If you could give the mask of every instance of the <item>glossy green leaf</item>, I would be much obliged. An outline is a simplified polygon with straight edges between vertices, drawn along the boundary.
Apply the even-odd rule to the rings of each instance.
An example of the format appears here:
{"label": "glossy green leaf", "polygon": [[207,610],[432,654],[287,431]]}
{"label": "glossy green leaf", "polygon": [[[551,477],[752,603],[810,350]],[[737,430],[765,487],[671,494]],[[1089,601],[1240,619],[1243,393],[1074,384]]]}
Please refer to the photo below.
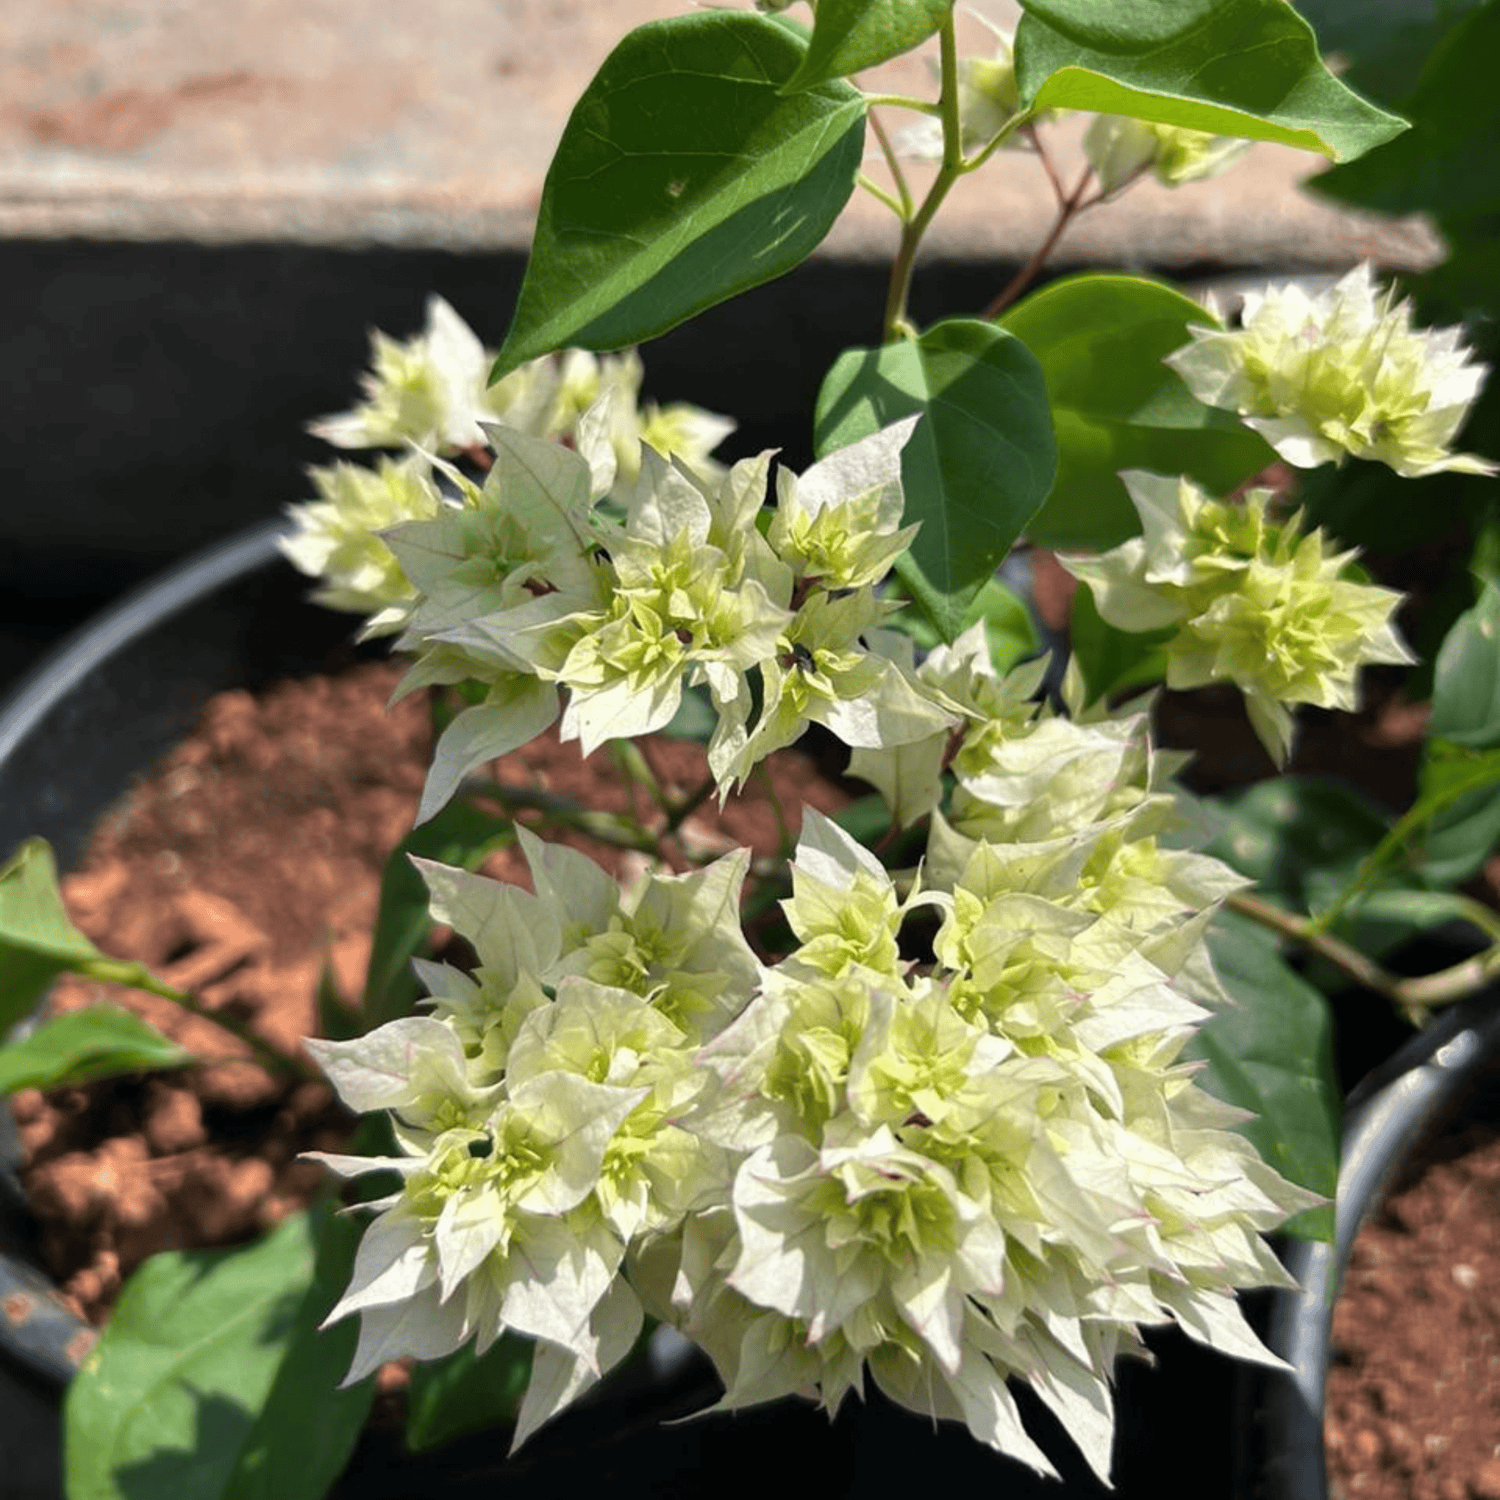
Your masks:
{"label": "glossy green leaf", "polygon": [[415,855],[472,870],[513,838],[511,825],[461,799],[449,803],[431,819],[413,829],[386,860],[362,1008],[364,1030],[410,1013],[421,991],[411,968],[411,959],[420,953],[431,928],[427,888],[408,856]]}
{"label": "glossy green leaf", "polygon": [[63,972],[83,973],[108,982],[162,989],[150,970],[140,963],[109,959],[71,922],[61,897],[53,853],[44,839],[36,838],[24,842],[0,870],[0,1035],[33,1011],[52,981]]}
{"label": "glossy green leaf", "polygon": [[956,318],[938,324],[919,337],[870,350],[852,349],[840,356],[823,381],[815,413],[815,444],[820,457],[915,412],[925,416],[903,451],[904,520],[922,527],[896,572],[946,640],[962,630],[969,606],[1048,494],[1056,471],[1056,454],[1042,373],[1023,343],[990,323]]}
{"label": "glossy green leaf", "polygon": [[1500,587],[1486,583],[1476,604],[1456,621],[1441,646],[1435,663],[1432,724],[1420,782],[1422,796],[1440,795],[1466,779],[1480,778],[1472,790],[1433,813],[1422,846],[1424,874],[1437,885],[1455,884],[1475,872],[1500,842],[1500,781],[1486,777],[1480,753],[1500,750]]}
{"label": "glossy green leaf", "polygon": [[54,977],[74,969],[78,963],[101,957],[98,948],[74,926],[61,901],[52,851],[43,839],[26,840],[0,870],[0,1034],[31,1012]]}
{"label": "glossy green leaf", "polygon": [[1351,784],[1331,777],[1291,775],[1260,783],[1237,795],[1212,801],[1224,821],[1207,851],[1255,881],[1258,893],[1280,906],[1303,915],[1320,911],[1336,899],[1391,827],[1392,818]]}
{"label": "glossy green leaf", "polygon": [[317,1251],[312,1282],[297,1311],[285,1353],[260,1413],[242,1445],[223,1500],[320,1500],[344,1468],[365,1424],[376,1391],[373,1375],[348,1388],[338,1388],[351,1364],[358,1335],[358,1319],[345,1319],[323,1331],[318,1327],[347,1288],[363,1227],[360,1221],[335,1213],[327,1202],[308,1216]]}
{"label": "glossy green leaf", "polygon": [[1016,69],[1022,102],[1037,109],[1068,108],[1118,114],[1230,136],[1271,141],[1321,153],[1337,161],[1351,160],[1401,132],[1405,122],[1366,101],[1335,79],[1319,58],[1314,32],[1284,0],[1030,0],[1016,32]]}
{"label": "glossy green leaf", "polygon": [[315,1250],[308,1216],[298,1213],[255,1245],[220,1251],[172,1252],[152,1256],[128,1280],[109,1324],[65,1394],[65,1487],[70,1500],[215,1500],[224,1495],[297,1332],[299,1311],[313,1281]]}
{"label": "glossy green leaf", "polygon": [[[1004,672],[1020,661],[1037,654],[1042,648],[1042,642],[1031,614],[1024,600],[997,578],[989,578],[969,605],[962,622],[962,630],[984,620],[992,661],[998,671]],[[909,607],[892,617],[892,625],[910,635],[919,647],[931,649],[944,639],[927,618]]]}
{"label": "glossy green leaf", "polygon": [[1053,412],[1059,466],[1051,497],[1027,526],[1028,537],[1042,546],[1105,549],[1140,533],[1139,518],[1117,473],[1131,468],[1191,477],[1214,495],[1224,494],[1276,458],[1269,446],[1231,413],[1200,404],[1163,358],[1189,341],[1189,326],[1216,321],[1202,306],[1162,283],[1126,275],[1081,275],[1058,280],[1024,299],[1002,317],[999,324],[1022,340],[1041,364]]}
{"label": "glossy green leaf", "polygon": [[[1289,1180],[1332,1199],[1337,1187],[1341,1123],[1341,1095],[1334,1067],[1330,1018],[1325,999],[1282,961],[1275,939],[1251,922],[1232,913],[1221,913],[1210,932],[1209,943],[1215,968],[1234,1005],[1220,1010],[1195,1036],[1183,1055],[1205,1061],[1200,1085],[1220,1099],[1252,1111],[1256,1117],[1239,1127],[1266,1161]],[[1301,1238],[1332,1240],[1335,1227],[1332,1202],[1289,1221],[1283,1231]]]}
{"label": "glossy green leaf", "polygon": [[799,37],[765,17],[719,9],[648,24],[630,33],[610,55],[573,110],[546,178],[533,246],[514,319],[494,369],[497,376],[530,358],[569,344],[607,350],[651,338],[711,305],[792,269],[822,240],[851,194],[862,157],[866,108],[857,89],[835,81],[786,96],[780,90],[800,66],[806,49]]}
{"label": "glossy green leaf", "polygon": [[1410,131],[1359,162],[1343,165],[1312,180],[1316,192],[1347,202],[1391,213],[1425,212],[1442,217],[1468,218],[1500,211],[1500,174],[1494,167],[1494,142],[1500,138],[1500,93],[1493,84],[1500,53],[1500,0],[1488,0],[1463,17],[1430,53],[1414,91],[1400,105],[1413,124]]}
{"label": "glossy green leaf", "polygon": [[1323,55],[1336,53],[1348,64],[1340,76],[1368,98],[1400,108],[1417,83],[1424,65],[1435,44],[1479,0],[1366,0],[1354,7],[1345,0],[1299,0],[1297,10],[1315,29]]}
{"label": "glossy green leaf", "polygon": [[1436,658],[1430,737],[1475,749],[1486,749],[1500,745],[1500,589],[1493,583],[1486,583],[1476,604],[1454,624]]}
{"label": "glossy green leaf", "polygon": [[1456,885],[1476,873],[1490,855],[1500,848],[1500,749],[1476,751],[1439,742],[1430,746],[1419,776],[1419,797],[1413,809],[1417,830],[1425,829],[1420,840],[1420,869],[1428,881],[1439,886]]}
{"label": "glossy green leaf", "polygon": [[196,1061],[195,1055],[173,1043],[131,1013],[113,1005],[101,1004],[62,1014],[46,1021],[23,1040],[0,1046],[0,1095],[8,1095],[25,1088],[45,1089],[80,1083],[91,1079],[189,1065]]}
{"label": "glossy green leaf", "polygon": [[823,0],[817,8],[809,50],[798,71],[783,90],[789,92],[855,73],[907,52],[935,33],[952,12],[953,0]]}
{"label": "glossy green leaf", "polygon": [[1171,628],[1148,632],[1127,632],[1110,625],[1099,615],[1090,587],[1081,585],[1074,594],[1070,623],[1070,647],[1085,684],[1087,699],[1090,703],[1164,681],[1166,673],[1165,644],[1177,633]]}
{"label": "glossy green leaf", "polygon": [[498,1425],[513,1425],[530,1377],[533,1342],[508,1331],[482,1356],[476,1356],[471,1343],[442,1359],[415,1365],[407,1395],[406,1447],[415,1453],[429,1450],[466,1433]]}

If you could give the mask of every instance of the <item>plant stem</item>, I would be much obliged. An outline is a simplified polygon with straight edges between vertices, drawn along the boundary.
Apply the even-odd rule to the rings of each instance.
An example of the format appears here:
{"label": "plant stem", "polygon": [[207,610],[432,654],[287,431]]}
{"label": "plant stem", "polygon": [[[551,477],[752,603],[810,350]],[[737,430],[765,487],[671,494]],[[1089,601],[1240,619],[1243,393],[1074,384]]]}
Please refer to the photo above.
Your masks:
{"label": "plant stem", "polygon": [[664,813],[670,814],[671,804],[640,748],[633,740],[617,740],[609,740],[609,747],[618,771],[627,782],[643,787],[657,807]]}
{"label": "plant stem", "polygon": [[1087,202],[1083,201],[1083,193],[1092,175],[1092,167],[1085,169],[1072,190],[1059,200],[1058,213],[1048,234],[1025,264],[1002,290],[982,311],[981,318],[994,319],[1019,296],[1045,262],[1073,218],[1085,209],[1102,200],[1102,195]]}
{"label": "plant stem", "polygon": [[904,225],[898,252],[892,267],[884,316],[884,341],[890,343],[912,333],[907,316],[907,303],[917,250],[926,231],[951,188],[966,169],[962,154],[958,93],[956,31],[951,13],[940,31],[940,46],[942,81],[939,105],[943,126],[943,160],[936,177],[916,214]]}
{"label": "plant stem", "polygon": [[932,102],[905,95],[872,93],[866,93],[864,96],[867,107],[885,106],[901,108],[927,115],[935,115],[940,113],[941,106]]}
{"label": "plant stem", "polygon": [[904,172],[883,124],[878,116],[871,112],[869,117],[871,128],[875,135],[893,180],[900,202],[900,217],[904,223],[909,222],[915,213],[915,202]]}
{"label": "plant stem", "polygon": [[685,798],[675,804],[663,806],[668,817],[664,834],[675,833],[692,813],[706,801],[716,788],[717,784],[713,777],[709,776]]}
{"label": "plant stem", "polygon": [[524,808],[541,812],[544,822],[572,828],[613,846],[656,856],[658,852],[658,840],[633,817],[586,809],[571,800],[548,793],[499,783],[474,780],[463,784],[464,793],[496,801],[506,808]]}
{"label": "plant stem", "polygon": [[[282,1052],[256,1033],[244,1020],[230,1012],[208,1009],[196,996],[168,984],[138,963],[106,959],[96,959],[79,965],[77,971],[101,982],[117,984],[144,991],[171,1001],[190,1013],[208,1021],[247,1044],[264,1067],[275,1076],[321,1080],[322,1074],[300,1058]],[[216,1063],[234,1059],[214,1058],[203,1061]]]}
{"label": "plant stem", "polygon": [[[1330,961],[1357,984],[1385,996],[1410,1017],[1434,1005],[1449,1003],[1468,997],[1500,977],[1500,939],[1478,955],[1435,973],[1412,977],[1396,976],[1350,945],[1322,930],[1312,919],[1303,918],[1243,891],[1229,895],[1225,904]],[[1490,913],[1477,924],[1494,937],[1497,927]]]}
{"label": "plant stem", "polygon": [[777,859],[783,863],[789,861],[794,851],[795,846],[783,805],[766,762],[762,761],[756,766],[756,773],[763,785],[766,798],[772,809],[778,832],[778,846]]}
{"label": "plant stem", "polygon": [[907,216],[902,204],[892,195],[887,192],[862,172],[857,175],[856,184],[889,209],[900,219],[905,220]]}

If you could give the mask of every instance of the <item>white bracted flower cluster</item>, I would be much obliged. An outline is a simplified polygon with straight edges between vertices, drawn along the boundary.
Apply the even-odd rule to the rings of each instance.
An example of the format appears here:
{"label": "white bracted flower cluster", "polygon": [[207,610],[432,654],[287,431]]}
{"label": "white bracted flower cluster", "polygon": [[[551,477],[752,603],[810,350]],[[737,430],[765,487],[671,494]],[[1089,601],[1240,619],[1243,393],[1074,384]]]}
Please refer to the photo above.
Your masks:
{"label": "white bracted flower cluster", "polygon": [[687,687],[706,686],[719,719],[708,748],[709,764],[723,792],[816,721],[856,748],[901,745],[945,731],[955,720],[898,659],[902,638],[879,627],[895,607],[874,592],[914,530],[901,528],[900,452],[915,418],[839,451],[800,475],[778,473],[776,510],[761,527],[771,454],[739,462],[720,477],[703,476],[646,450],[620,516],[599,503],[617,486],[611,450],[585,415],[574,450],[493,424],[486,428],[494,456],[482,486],[451,472],[463,504],[383,534],[418,596],[400,644],[418,657],[402,688],[471,680],[487,689],[485,700],[461,711],[439,740],[419,816],[431,817],[473,768],[528,742],[561,715],[561,736],[579,740],[586,755],[604,741],[659,731],[674,717]]}
{"label": "white bracted flower cluster", "polygon": [[1121,475],[1142,520],[1143,534],[1100,556],[1062,558],[1065,567],[1090,588],[1100,615],[1107,623],[1125,631],[1173,630],[1165,645],[1168,686],[1187,689],[1225,680],[1241,688],[1252,725],[1278,767],[1290,756],[1295,731],[1290,705],[1304,703],[1353,712],[1359,706],[1357,672],[1365,664],[1410,664],[1415,660],[1390,620],[1402,597],[1394,590],[1363,582],[1353,572],[1354,551],[1331,551],[1321,531],[1303,534],[1300,513],[1276,524],[1269,516],[1270,491],[1250,490],[1239,504],[1211,500],[1189,481],[1133,471]]}
{"label": "white bracted flower cluster", "polygon": [[1479,456],[1451,452],[1452,444],[1483,383],[1488,367],[1471,361],[1460,328],[1413,329],[1411,302],[1396,300],[1394,290],[1378,291],[1367,263],[1315,297],[1292,282],[1246,295],[1238,330],[1191,326],[1192,343],[1166,358],[1202,403],[1237,412],[1290,464],[1307,468],[1352,456],[1382,462],[1403,477],[1418,477],[1447,470],[1492,475],[1497,466]]}
{"label": "white bracted flower cluster", "polygon": [[488,387],[494,356],[442,297],[432,296],[424,331],[403,343],[373,332],[370,368],[362,378],[364,400],[351,410],[311,422],[308,431],[340,449],[405,449],[403,459],[378,458],[373,469],[345,461],[310,470],[320,500],[287,507],[296,529],[282,544],[282,551],[300,570],[325,581],[315,600],[329,607],[368,615],[366,637],[399,631],[410,613],[417,594],[383,540],[382,532],[404,521],[429,519],[459,503],[439,482],[433,460],[486,452],[486,425],[497,424],[532,436],[575,446],[583,425],[609,453],[615,482],[628,486],[639,473],[643,449],[678,458],[694,471],[713,477],[723,472],[708,455],[733,431],[734,422],[686,403],[640,403],[643,366],[634,351],[602,356],[576,349],[531,361]]}
{"label": "white bracted flower cluster", "polygon": [[[686,876],[651,874],[628,896],[583,855],[521,834],[536,893],[425,863],[434,916],[469,939],[479,958],[473,974],[423,962],[433,1015],[394,1021],[355,1041],[308,1043],[351,1109],[391,1111],[399,1156],[327,1159],[347,1174],[394,1168],[402,1180],[365,1234],[349,1289],[330,1317],[362,1317],[351,1380],[398,1356],[437,1357],[474,1338],[481,1351],[508,1328],[538,1339],[517,1443],[626,1355],[647,1313],[682,1330],[714,1359],[729,1408],[801,1392],[833,1409],[867,1377],[912,1410],[961,1421],[983,1442],[1050,1472],[1020,1421],[1006,1380],[1029,1381],[1103,1477],[1110,1461],[1112,1365],[1146,1326],[1174,1321],[1195,1338],[1232,1354],[1272,1362],[1237,1310],[1233,1289],[1287,1280],[1258,1235],[1317,1199],[1281,1179],[1230,1126],[1243,1116],[1199,1091],[1179,1052],[1221,996],[1203,938],[1219,899],[1243,882],[1219,861],[1161,846],[1176,806],[1141,716],[1061,718],[1029,702],[1038,672],[995,675],[979,628],[912,674],[963,728],[950,816],[935,815],[925,872],[900,884],[836,824],[807,812],[784,911],[797,946],[770,968],[756,960],[739,926],[744,850]],[[873,770],[911,807],[929,806],[929,746],[918,743]],[[904,960],[899,942],[905,923],[926,923],[933,960]]]}

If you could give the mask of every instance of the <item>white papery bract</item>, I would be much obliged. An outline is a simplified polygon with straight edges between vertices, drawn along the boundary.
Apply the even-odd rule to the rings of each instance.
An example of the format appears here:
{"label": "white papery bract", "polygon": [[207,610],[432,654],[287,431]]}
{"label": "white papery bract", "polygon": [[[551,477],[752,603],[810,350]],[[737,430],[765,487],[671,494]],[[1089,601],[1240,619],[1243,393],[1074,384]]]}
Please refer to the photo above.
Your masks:
{"label": "white papery bract", "polygon": [[[675,1320],[715,1358],[731,1406],[813,1386],[831,1408],[869,1372],[891,1397],[921,1412],[963,1420],[979,1438],[1048,1472],[1048,1462],[1023,1431],[1005,1381],[1028,1379],[1104,1476],[1112,1431],[1109,1375],[1116,1353],[1137,1347],[1139,1326],[1170,1321],[1221,1349],[1273,1362],[1238,1315],[1232,1289],[1285,1279],[1256,1234],[1315,1199],[1272,1173],[1228,1126],[1240,1117],[1198,1090],[1177,1054],[1221,997],[1202,939],[1215,902],[1241,881],[1217,861],[1156,845],[1171,812],[1138,714],[1119,722],[1034,721],[1047,743],[1031,766],[992,758],[954,822],[937,821],[930,867],[953,872],[927,900],[942,913],[933,968],[918,974],[886,940],[902,910],[888,876],[849,838],[812,813],[796,858],[803,882],[787,909],[802,944],[771,972],[748,1009],[703,1051],[720,1080],[697,1117],[697,1129],[742,1158],[730,1193],[733,1218],[683,1226],[674,1278],[652,1266],[642,1291],[652,1312]],[[1082,756],[1096,801],[1071,795],[1050,828],[1006,821],[1020,790],[1048,799],[1037,772],[1062,776]],[[1089,757],[1112,757],[1112,790]],[[833,916],[835,890],[849,897],[843,922]]]}
{"label": "white papery bract", "polygon": [[688,1212],[723,1201],[730,1168],[722,1148],[681,1124],[711,1078],[696,1053],[748,1000],[763,972],[739,932],[738,907],[746,860],[738,854],[683,877],[650,876],[628,897],[585,856],[522,834],[537,894],[432,862],[418,862],[431,891],[433,915],[469,940],[480,960],[472,975],[422,961],[434,1014],[390,1022],[353,1041],[308,1043],[347,1106],[359,1112],[389,1110],[402,1156],[388,1159],[324,1158],[346,1174],[394,1168],[402,1181],[367,1231],[350,1286],[329,1319],[360,1313],[361,1338],[349,1379],[403,1354],[431,1359],[474,1338],[481,1352],[508,1328],[546,1342],[519,1434],[523,1435],[625,1354],[641,1324],[640,1303],[618,1272],[631,1245],[678,1230]]}
{"label": "white papery bract", "polygon": [[1298,515],[1278,524],[1269,519],[1270,492],[1251,490],[1240,503],[1212,501],[1189,481],[1129,471],[1122,476],[1141,517],[1144,534],[1096,558],[1065,557],[1064,566],[1091,589],[1101,617],[1119,630],[1176,630],[1165,645],[1168,686],[1187,689],[1216,681],[1231,681],[1242,690],[1252,725],[1278,766],[1290,755],[1294,726],[1289,706],[1302,703],[1354,711],[1358,706],[1357,672],[1366,663],[1406,664],[1414,660],[1390,619],[1402,596],[1350,576],[1354,553],[1328,551],[1321,531],[1303,535]]}
{"label": "white papery bract", "polygon": [[[392,1112],[400,1157],[332,1164],[345,1171],[395,1167],[402,1181],[368,1230],[349,1290],[331,1315],[362,1317],[353,1378],[399,1354],[430,1357],[513,1328],[541,1341],[518,1439],[579,1393],[630,1346],[644,1309],[698,1341],[716,1363],[731,1407],[801,1391],[833,1409],[868,1377],[913,1410],[963,1421],[980,1440],[1051,1472],[1021,1423],[1006,1382],[1030,1381],[1101,1475],[1108,1474],[1112,1362],[1151,1324],[1176,1321],[1193,1337],[1240,1356],[1271,1360],[1235,1310],[1234,1289],[1285,1280],[1257,1235],[1315,1200],[1269,1170],[1228,1126],[1240,1117],[1198,1090],[1178,1053],[1221,997],[1202,939],[1216,902],[1241,882],[1217,861],[1159,845],[1175,805],[1139,714],[1076,723],[1022,704],[1021,687],[983,671],[968,640],[933,669],[949,705],[991,701],[1001,717],[975,736],[949,816],[935,815],[926,880],[899,889],[877,859],[828,819],[806,811],[785,912],[797,946],[767,970],[739,931],[743,851],[686,876],[647,875],[627,894],[581,853],[520,833],[536,892],[422,861],[435,917],[468,939],[479,959],[471,974],[422,961],[433,1014],[391,1023],[356,1041],[312,1046],[348,1105]],[[902,958],[901,927],[919,909],[935,924],[928,966]]]}
{"label": "white papery bract", "polygon": [[324,581],[312,598],[326,607],[369,615],[362,635],[370,638],[401,630],[416,604],[418,592],[381,536],[386,530],[407,522],[431,519],[447,508],[426,460],[418,453],[403,460],[379,459],[373,469],[345,462],[309,470],[321,500],[288,508],[296,530],[278,542],[281,551],[300,571]]}
{"label": "white papery bract", "polygon": [[1394,290],[1378,291],[1367,263],[1314,297],[1293,282],[1247,294],[1237,330],[1189,326],[1193,342],[1166,358],[1201,402],[1239,413],[1290,465],[1313,467],[1351,455],[1385,463],[1401,476],[1416,477],[1446,470],[1483,474],[1496,472],[1493,461],[1452,451],[1452,444],[1483,383],[1487,368],[1470,360],[1460,328],[1414,329],[1410,301],[1396,301]]}

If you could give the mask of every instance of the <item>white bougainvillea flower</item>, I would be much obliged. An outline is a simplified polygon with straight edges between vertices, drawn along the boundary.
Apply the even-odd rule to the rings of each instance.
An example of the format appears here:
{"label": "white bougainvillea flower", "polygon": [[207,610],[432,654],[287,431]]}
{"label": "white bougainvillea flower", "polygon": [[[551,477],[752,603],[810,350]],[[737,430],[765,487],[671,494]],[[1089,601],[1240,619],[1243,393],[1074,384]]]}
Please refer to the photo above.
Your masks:
{"label": "white bougainvillea flower", "polygon": [[829,819],[810,807],[804,811],[803,827],[792,866],[793,896],[780,904],[798,944],[794,962],[833,979],[856,967],[895,977],[903,971],[896,939],[906,909],[897,897],[888,873],[872,854]]}
{"label": "white bougainvillea flower", "polygon": [[551,985],[567,975],[580,975],[597,984],[627,991],[654,1005],[698,1045],[714,1035],[745,1006],[764,973],[739,926],[739,907],[749,863],[748,851],[740,849],[683,876],[650,872],[627,893],[585,855],[561,845],[542,842],[523,828],[516,829],[538,894],[561,926],[560,954],[538,977]]}
{"label": "white bougainvillea flower", "polygon": [[919,420],[915,416],[893,424],[865,441],[836,451],[798,476],[785,469],[778,471],[778,498],[767,535],[770,545],[799,580],[812,579],[828,590],[852,589],[879,582],[916,535],[917,525],[899,529],[903,505],[899,456]]}
{"label": "white bougainvillea flower", "polygon": [[356,448],[417,446],[447,456],[484,445],[483,424],[497,422],[536,437],[582,445],[577,440],[586,414],[594,410],[603,417],[603,436],[613,451],[616,471],[627,485],[638,473],[643,443],[666,456],[676,455],[697,471],[717,472],[709,454],[735,428],[733,421],[685,403],[641,406],[642,362],[633,350],[611,356],[570,349],[523,364],[491,386],[487,381],[495,357],[445,300],[432,295],[423,332],[406,341],[396,341],[377,331],[371,334],[371,368],[361,378],[364,400],[351,410],[313,421],[307,430],[337,447]]}
{"label": "white bougainvillea flower", "polygon": [[509,389],[492,397],[485,388],[491,360],[480,340],[444,299],[434,295],[428,299],[426,325],[421,333],[406,341],[397,341],[376,330],[371,336],[371,369],[360,378],[365,400],[352,410],[308,423],[310,433],[341,448],[401,447],[410,442],[426,449],[448,452],[483,443],[479,420],[500,417]]}
{"label": "white bougainvillea flower", "polygon": [[1201,402],[1237,412],[1291,464],[1309,468],[1352,455],[1385,463],[1401,476],[1415,477],[1445,470],[1491,475],[1497,464],[1485,458],[1451,451],[1452,443],[1484,381],[1488,368],[1471,361],[1459,328],[1413,329],[1411,302],[1396,300],[1394,289],[1380,292],[1366,263],[1314,297],[1294,282],[1247,294],[1238,330],[1190,326],[1193,342],[1166,358]]}
{"label": "white bougainvillea flower", "polygon": [[1251,148],[1251,141],[1117,115],[1102,114],[1095,117],[1084,136],[1084,150],[1105,194],[1114,193],[1149,169],[1164,186],[1170,187],[1216,175],[1232,166]]}
{"label": "white bougainvillea flower", "polygon": [[422,601],[411,621],[407,645],[416,645],[475,618],[507,611],[542,595],[558,595],[575,609],[598,607],[604,595],[603,569],[594,558],[604,530],[595,515],[596,497],[586,463],[572,451],[491,423],[487,428],[494,458],[481,486],[454,474],[453,481],[465,504],[447,508],[432,520],[411,522],[393,529],[385,539]]}
{"label": "white bougainvillea flower", "polygon": [[1294,724],[1287,705],[1302,703],[1354,711],[1358,706],[1357,671],[1366,663],[1408,664],[1413,658],[1390,621],[1401,595],[1347,576],[1354,552],[1327,553],[1321,532],[1301,534],[1296,516],[1280,526],[1269,521],[1270,491],[1251,491],[1241,503],[1213,502],[1189,481],[1133,472],[1122,476],[1140,515],[1144,534],[1097,558],[1064,558],[1065,567],[1090,587],[1101,616],[1115,628],[1137,631],[1176,628],[1166,645],[1168,686],[1185,689],[1216,681],[1232,681],[1243,691],[1252,724],[1274,760],[1282,765],[1290,752]]}
{"label": "white bougainvillea flower", "polygon": [[417,453],[402,461],[380,458],[372,469],[345,462],[308,471],[321,499],[286,508],[296,530],[277,541],[281,552],[302,572],[323,581],[312,597],[326,607],[370,615],[362,634],[367,637],[390,634],[404,626],[417,602],[418,591],[381,534],[404,523],[428,521],[449,510],[432,479],[429,464]]}

